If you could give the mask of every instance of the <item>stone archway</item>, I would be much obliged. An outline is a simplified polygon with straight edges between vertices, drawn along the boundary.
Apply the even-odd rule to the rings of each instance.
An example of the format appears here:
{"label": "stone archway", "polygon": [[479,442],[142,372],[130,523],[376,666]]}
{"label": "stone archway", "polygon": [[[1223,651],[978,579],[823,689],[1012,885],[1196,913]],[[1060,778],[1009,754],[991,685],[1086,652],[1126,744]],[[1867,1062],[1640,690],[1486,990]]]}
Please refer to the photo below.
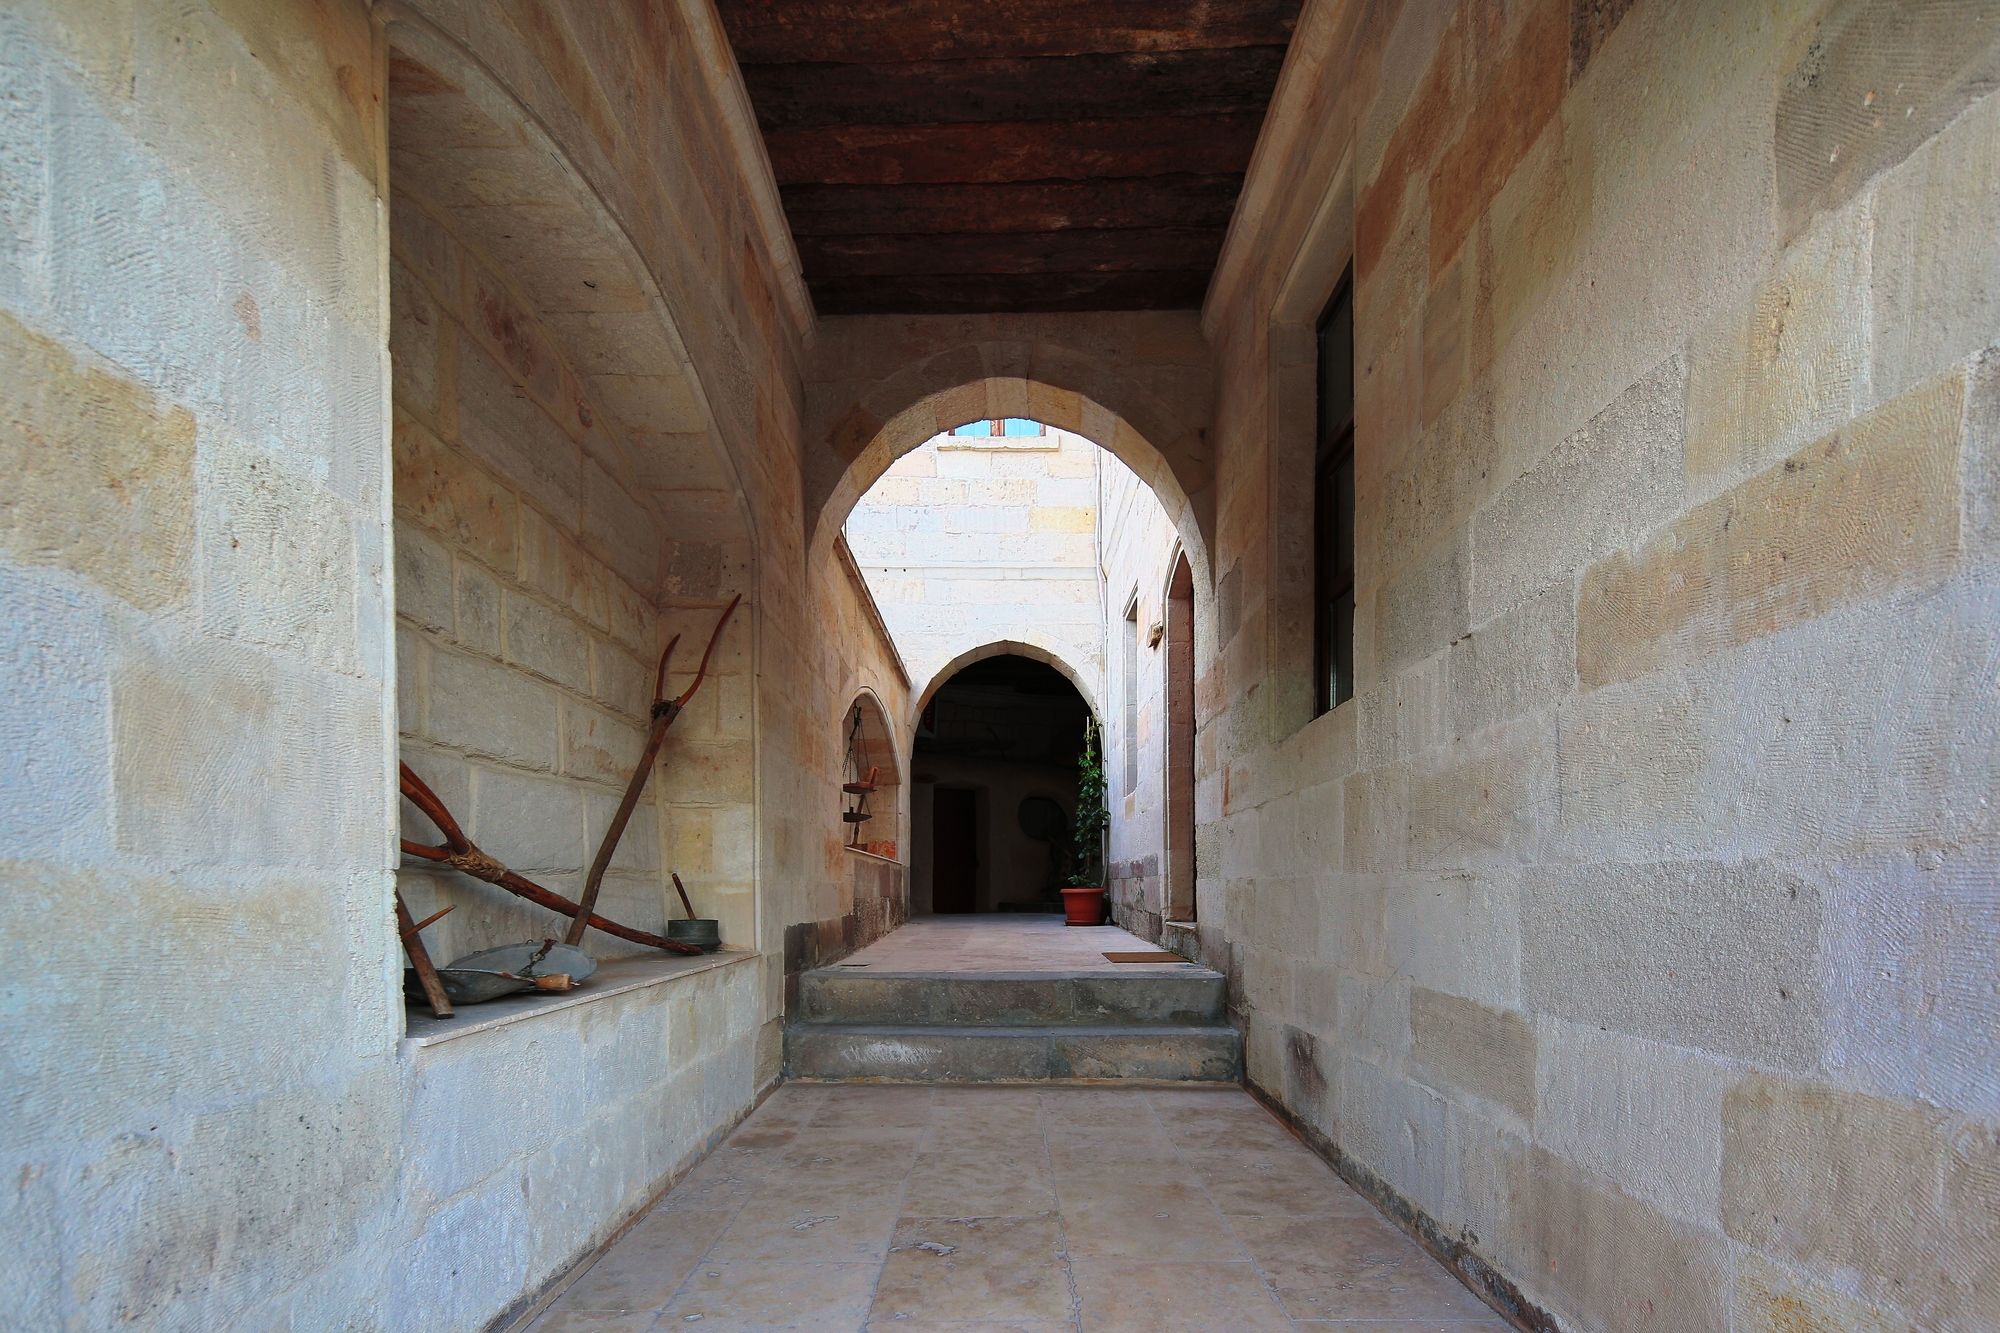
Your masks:
{"label": "stone archway", "polygon": [[1069,662],[1056,650],[1043,644],[1016,640],[997,640],[960,653],[940,668],[913,698],[912,720],[919,716],[939,690],[963,669],[977,662],[1001,655],[1018,656],[1042,663],[1055,669],[1074,685],[1095,718],[1102,719],[1103,699],[1101,685]]}
{"label": "stone archway", "polygon": [[824,321],[807,396],[807,549],[817,554],[829,549],[852,507],[897,459],[944,431],[979,418],[1025,417],[1082,436],[1116,456],[1153,490],[1180,536],[1199,587],[1212,590],[1213,489],[1208,434],[1213,389],[1210,353],[1193,315],[1151,312],[1081,317],[1058,324],[1036,315],[980,319],[859,317]]}

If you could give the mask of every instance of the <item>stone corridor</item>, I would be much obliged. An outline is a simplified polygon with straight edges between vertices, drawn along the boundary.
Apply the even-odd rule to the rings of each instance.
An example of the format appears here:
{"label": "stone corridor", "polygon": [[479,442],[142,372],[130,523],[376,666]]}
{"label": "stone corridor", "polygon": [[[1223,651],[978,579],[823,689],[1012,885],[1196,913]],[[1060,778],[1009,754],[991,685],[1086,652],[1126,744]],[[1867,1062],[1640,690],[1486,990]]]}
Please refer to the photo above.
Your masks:
{"label": "stone corridor", "polygon": [[1348,1327],[1358,1333],[1457,1333],[1508,1327],[1411,1240],[1391,1225],[1240,1088],[993,1088],[783,1084],[554,1302],[533,1333],[639,1333],[643,1330],[930,1330],[1115,1333]]}

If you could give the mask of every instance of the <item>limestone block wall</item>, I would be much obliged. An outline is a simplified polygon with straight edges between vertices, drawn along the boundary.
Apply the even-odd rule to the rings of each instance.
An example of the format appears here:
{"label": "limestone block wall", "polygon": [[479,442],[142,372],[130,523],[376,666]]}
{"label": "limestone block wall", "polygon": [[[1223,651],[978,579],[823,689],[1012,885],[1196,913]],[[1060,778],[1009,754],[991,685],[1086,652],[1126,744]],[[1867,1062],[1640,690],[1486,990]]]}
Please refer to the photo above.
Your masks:
{"label": "limestone block wall", "polygon": [[[566,423],[595,418],[558,341],[508,295],[508,284],[414,196],[395,194],[392,240],[396,593],[402,756],[446,802],[474,840],[505,864],[574,900],[645,743],[658,655],[672,635],[680,636],[667,681],[672,697],[688,687],[722,607],[713,597],[663,596],[659,565],[670,522],[640,502]],[[755,945],[749,612],[726,628],[702,688],[673,726],[600,890],[599,910],[612,919],[658,932],[680,910],[667,875],[677,870],[701,913],[719,918],[727,945]],[[418,919],[448,904],[455,910],[425,934],[441,962],[477,949],[561,931],[556,915],[457,872],[409,857],[398,880]],[[585,411],[555,412],[508,362],[556,367],[542,378]],[[584,947],[603,958],[647,951],[616,937],[589,931]],[[438,832],[412,804],[403,802],[403,836],[435,844]]]}
{"label": "limestone block wall", "polygon": [[1107,884],[1114,922],[1145,938],[1160,940],[1168,913],[1167,783],[1170,777],[1166,735],[1169,580],[1179,551],[1176,532],[1150,490],[1129,469],[1106,470],[1099,478],[1100,564],[1108,611],[1104,627],[1106,645],[1105,774],[1110,812]]}
{"label": "limestone block wall", "polygon": [[394,1204],[402,1097],[391,885],[393,681],[389,564],[385,251],[373,39],[363,4],[206,6],[31,1],[0,11],[0,660],[0,851],[8,905],[0,940],[27,969],[7,988],[0,1121],[0,1324],[20,1328],[324,1326],[368,1309]]}
{"label": "limestone block wall", "polygon": [[994,438],[940,435],[897,460],[849,514],[844,532],[921,695],[963,654],[999,642],[1026,643],[1061,661],[1095,703],[1103,694],[1103,612],[1097,567],[1097,477],[1103,469],[1130,472],[1081,435],[1055,429],[1040,437]]}
{"label": "limestone block wall", "polygon": [[[1214,849],[1251,1079],[1326,1140],[1355,1178],[1415,1211],[1438,1244],[1564,1329],[1987,1328],[2000,1322],[2000,1075],[1995,878],[2000,865],[2000,569],[1995,560],[1995,376],[2000,31],[1986,6],[1865,0],[1761,4],[1308,5],[1204,319],[1218,354],[1217,648],[1203,682],[1219,763]],[[1357,287],[1358,695],[1323,718],[1308,717],[1312,324],[1350,257]]]}

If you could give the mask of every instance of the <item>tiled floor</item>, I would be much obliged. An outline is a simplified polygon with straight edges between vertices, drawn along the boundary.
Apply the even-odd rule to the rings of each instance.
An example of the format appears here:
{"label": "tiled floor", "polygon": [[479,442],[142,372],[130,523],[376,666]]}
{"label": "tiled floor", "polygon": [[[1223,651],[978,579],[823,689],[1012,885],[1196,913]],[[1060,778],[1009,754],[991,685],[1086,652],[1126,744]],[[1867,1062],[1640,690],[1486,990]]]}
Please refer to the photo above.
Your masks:
{"label": "tiled floor", "polygon": [[1384,1220],[1241,1089],[976,1088],[784,1085],[568,1291],[535,1327],[537,1333],[577,1330],[944,1330],[1039,1333],[1051,1330],[1226,1330],[1230,1333],[1346,1326],[1354,1333],[1467,1333],[1506,1327],[1445,1271]]}
{"label": "tiled floor", "polygon": [[884,972],[1059,972],[1068,975],[1173,970],[1192,966],[1186,963],[1113,963],[1103,955],[1108,951],[1160,951],[1160,947],[1113,926],[1067,927],[1059,915],[986,914],[978,915],[918,917],[837,964],[835,968],[861,968]]}

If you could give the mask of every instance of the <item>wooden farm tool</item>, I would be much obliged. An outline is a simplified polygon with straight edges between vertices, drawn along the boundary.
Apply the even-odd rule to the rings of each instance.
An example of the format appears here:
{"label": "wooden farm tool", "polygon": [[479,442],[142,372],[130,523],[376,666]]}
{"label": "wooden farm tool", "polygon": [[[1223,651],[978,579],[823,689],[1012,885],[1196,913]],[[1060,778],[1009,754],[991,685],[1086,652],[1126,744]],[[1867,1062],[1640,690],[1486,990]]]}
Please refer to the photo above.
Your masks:
{"label": "wooden farm tool", "polygon": [[601,841],[580,896],[580,908],[566,934],[565,943],[579,945],[599,894],[601,883],[617,845],[648,780],[668,729],[704,682],[713,651],[742,597],[739,593],[722,611],[705,649],[694,680],[680,696],[669,701],[664,695],[667,667],[679,635],[669,641],[659,660],[651,712],[652,722],[647,743],[631,777],[622,800]]}
{"label": "wooden farm tool", "polygon": [[[403,853],[429,861],[443,863],[565,916],[586,920],[588,925],[606,933],[652,947],[680,954],[698,954],[700,949],[588,913],[577,904],[512,871],[474,845],[441,800],[406,763],[401,766],[401,792],[437,826],[447,841],[441,846],[426,845],[407,838],[400,840]],[[407,922],[407,909],[403,909],[401,919]]]}
{"label": "wooden farm tool", "polygon": [[451,910],[449,906],[433,914],[420,923],[414,921],[399,890],[394,893],[400,936],[433,1015],[438,1018],[450,1018],[456,1013],[418,932]]}
{"label": "wooden farm tool", "polygon": [[693,908],[689,897],[676,872],[672,872],[670,876],[684,909],[686,917],[691,920],[696,919],[696,914]]}

